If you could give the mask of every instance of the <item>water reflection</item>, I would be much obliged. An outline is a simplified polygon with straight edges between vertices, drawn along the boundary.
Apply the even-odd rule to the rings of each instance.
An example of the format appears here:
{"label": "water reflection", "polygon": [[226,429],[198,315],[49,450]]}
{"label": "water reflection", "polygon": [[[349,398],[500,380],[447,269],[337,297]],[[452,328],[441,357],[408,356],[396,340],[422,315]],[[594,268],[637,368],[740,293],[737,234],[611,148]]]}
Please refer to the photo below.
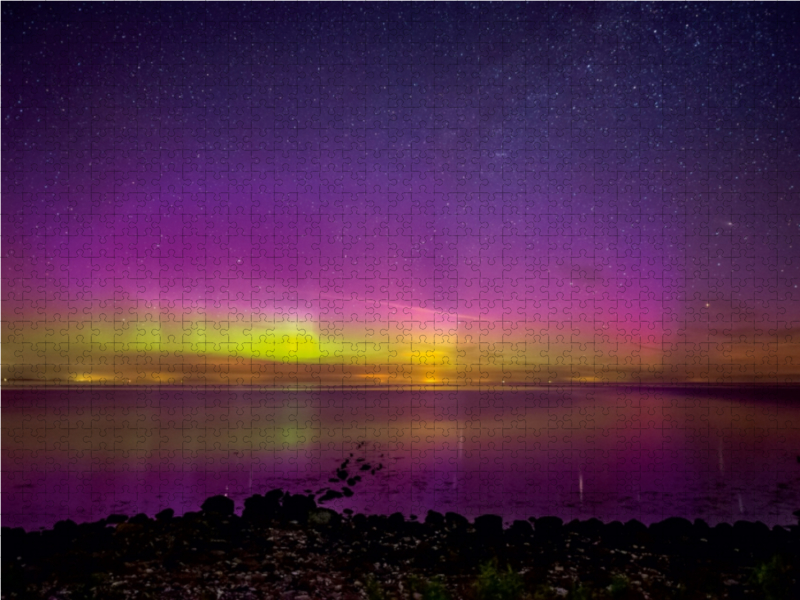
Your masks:
{"label": "water reflection", "polygon": [[797,390],[710,388],[700,389],[579,387],[473,392],[437,391],[318,391],[301,393],[220,389],[107,389],[3,391],[3,525],[49,526],[58,519],[92,520],[114,512],[153,514],[167,505],[179,511],[196,510],[206,497],[225,492],[241,506],[245,497],[277,487],[323,494],[335,469],[350,453],[367,464],[384,464],[379,472],[364,471],[351,496],[332,500],[329,507],[366,512],[425,514],[428,509],[457,511],[469,517],[492,511],[510,519],[553,514],[564,518],[639,519],[646,523],[675,515],[715,522],[757,518],[770,525],[795,523],[791,512],[800,507],[800,467],[790,450],[800,448],[800,408],[794,401]]}

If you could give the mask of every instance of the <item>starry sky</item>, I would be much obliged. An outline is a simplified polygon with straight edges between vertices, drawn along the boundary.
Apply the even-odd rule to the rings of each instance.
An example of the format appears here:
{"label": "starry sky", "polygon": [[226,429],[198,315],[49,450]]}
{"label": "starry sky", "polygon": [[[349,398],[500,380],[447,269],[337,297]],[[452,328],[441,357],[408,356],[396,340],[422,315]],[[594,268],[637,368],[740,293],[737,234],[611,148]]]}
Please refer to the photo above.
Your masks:
{"label": "starry sky", "polygon": [[5,385],[434,386],[468,388],[573,383],[794,382],[800,380],[800,46],[800,9],[791,3],[245,3],[2,3],[2,368]]}

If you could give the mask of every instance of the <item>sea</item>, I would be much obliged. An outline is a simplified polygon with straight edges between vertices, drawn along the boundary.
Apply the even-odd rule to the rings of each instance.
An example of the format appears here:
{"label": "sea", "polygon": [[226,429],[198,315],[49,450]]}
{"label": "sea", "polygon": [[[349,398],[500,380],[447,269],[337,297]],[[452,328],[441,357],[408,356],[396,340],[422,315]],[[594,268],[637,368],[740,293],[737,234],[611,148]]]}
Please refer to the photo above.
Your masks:
{"label": "sea", "polygon": [[2,390],[2,487],[0,491],[0,520],[5,527],[50,528],[59,520],[94,521],[113,513],[154,515],[167,507],[179,514],[199,510],[206,497],[228,495],[240,513],[247,497],[275,489],[312,495],[334,510],[370,514],[400,513],[423,520],[429,510],[460,513],[470,519],[488,513],[501,515],[506,521],[553,515],[563,519],[638,520],[646,524],[674,516],[715,523],[759,520],[770,526],[796,524],[800,500],[800,388],[762,385],[661,387],[596,385],[543,386],[468,390],[426,388],[369,389],[350,388],[305,390],[208,387],[121,388],[117,387],[57,387]]}

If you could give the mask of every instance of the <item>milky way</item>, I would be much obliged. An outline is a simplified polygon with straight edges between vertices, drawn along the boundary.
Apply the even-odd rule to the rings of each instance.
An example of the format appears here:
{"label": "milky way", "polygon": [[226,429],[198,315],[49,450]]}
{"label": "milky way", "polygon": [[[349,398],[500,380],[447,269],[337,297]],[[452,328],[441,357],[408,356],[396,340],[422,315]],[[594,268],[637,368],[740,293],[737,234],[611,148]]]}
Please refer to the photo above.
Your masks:
{"label": "milky way", "polygon": [[713,382],[798,380],[800,180],[800,59],[798,7],[790,4],[661,4],[129,3],[2,3],[3,376],[8,383],[213,384],[273,386],[368,385],[509,386],[572,382]]}

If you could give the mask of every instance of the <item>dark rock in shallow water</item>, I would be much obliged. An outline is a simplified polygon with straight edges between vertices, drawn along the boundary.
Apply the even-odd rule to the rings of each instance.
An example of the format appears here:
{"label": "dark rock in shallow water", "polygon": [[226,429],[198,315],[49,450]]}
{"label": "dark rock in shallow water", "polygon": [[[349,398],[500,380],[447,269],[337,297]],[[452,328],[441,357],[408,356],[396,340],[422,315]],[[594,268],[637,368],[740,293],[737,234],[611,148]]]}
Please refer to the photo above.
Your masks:
{"label": "dark rock in shallow water", "polygon": [[333,490],[327,490],[325,494],[319,498],[319,503],[327,502],[331,500],[342,498],[344,496],[341,493]]}
{"label": "dark rock in shallow water", "polygon": [[205,500],[201,507],[201,508],[204,513],[222,516],[228,516],[233,514],[235,506],[234,501],[223,495],[216,495]]}

